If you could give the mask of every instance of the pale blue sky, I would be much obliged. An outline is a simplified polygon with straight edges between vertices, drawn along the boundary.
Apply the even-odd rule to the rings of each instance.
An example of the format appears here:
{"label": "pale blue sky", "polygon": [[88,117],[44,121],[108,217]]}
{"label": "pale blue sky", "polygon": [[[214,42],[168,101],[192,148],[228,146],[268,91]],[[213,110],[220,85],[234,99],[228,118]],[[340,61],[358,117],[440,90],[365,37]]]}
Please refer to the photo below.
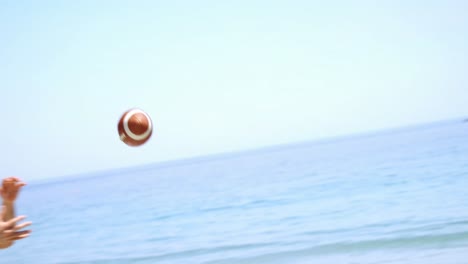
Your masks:
{"label": "pale blue sky", "polygon": [[[334,136],[464,116],[468,114],[468,5],[466,1],[156,1],[115,1],[1,1],[0,6],[0,106],[4,115],[0,132],[1,143],[0,176],[16,175],[28,180],[69,175],[189,157]],[[129,148],[119,141],[116,126],[121,113],[134,106],[144,109],[152,116],[155,128],[152,139],[142,148]]]}

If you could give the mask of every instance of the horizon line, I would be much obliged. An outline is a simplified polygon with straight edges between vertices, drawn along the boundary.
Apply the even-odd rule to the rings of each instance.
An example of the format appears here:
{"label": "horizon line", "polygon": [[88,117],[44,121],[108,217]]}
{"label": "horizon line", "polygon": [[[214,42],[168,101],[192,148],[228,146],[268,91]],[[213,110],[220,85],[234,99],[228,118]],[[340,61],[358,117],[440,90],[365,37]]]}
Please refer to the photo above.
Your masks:
{"label": "horizon line", "polygon": [[401,131],[401,132],[423,127],[444,123],[454,122],[458,120],[462,122],[467,122],[468,118],[464,117],[450,118],[409,124],[384,128],[359,131],[327,137],[321,137],[312,139],[274,144],[234,150],[220,152],[216,152],[193,156],[189,156],[146,163],[129,166],[109,168],[79,173],[48,177],[32,180],[30,184],[37,184],[59,182],[77,179],[82,179],[91,178],[100,174],[106,174],[114,172],[123,172],[131,170],[143,170],[156,167],[169,167],[183,163],[193,163],[206,161],[216,159],[220,159],[233,157],[250,153],[256,153],[268,150],[291,148],[306,144],[323,144],[345,140],[356,138],[366,137]]}

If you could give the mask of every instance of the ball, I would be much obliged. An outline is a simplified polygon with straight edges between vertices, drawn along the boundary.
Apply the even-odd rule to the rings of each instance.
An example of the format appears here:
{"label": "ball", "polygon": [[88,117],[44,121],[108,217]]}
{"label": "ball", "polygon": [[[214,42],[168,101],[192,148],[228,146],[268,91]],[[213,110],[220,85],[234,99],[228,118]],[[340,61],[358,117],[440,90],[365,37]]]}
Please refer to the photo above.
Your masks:
{"label": "ball", "polygon": [[133,147],[140,146],[146,143],[151,137],[153,128],[152,121],[148,114],[140,109],[135,108],[126,111],[121,117],[118,123],[118,133],[120,137],[121,141],[128,145]]}

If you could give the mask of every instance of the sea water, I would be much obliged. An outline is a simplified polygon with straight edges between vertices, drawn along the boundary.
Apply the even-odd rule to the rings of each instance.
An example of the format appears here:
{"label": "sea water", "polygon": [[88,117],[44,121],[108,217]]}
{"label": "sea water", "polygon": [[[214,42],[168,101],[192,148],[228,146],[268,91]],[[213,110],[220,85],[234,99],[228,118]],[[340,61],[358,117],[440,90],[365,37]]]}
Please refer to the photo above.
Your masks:
{"label": "sea water", "polygon": [[0,263],[114,263],[118,264],[137,263],[416,263],[468,263],[468,124],[457,120],[354,136],[266,148],[257,150],[184,160],[32,183],[23,189],[17,204],[18,214],[25,214],[33,223],[33,232],[29,238],[19,241],[11,248],[0,251]]}

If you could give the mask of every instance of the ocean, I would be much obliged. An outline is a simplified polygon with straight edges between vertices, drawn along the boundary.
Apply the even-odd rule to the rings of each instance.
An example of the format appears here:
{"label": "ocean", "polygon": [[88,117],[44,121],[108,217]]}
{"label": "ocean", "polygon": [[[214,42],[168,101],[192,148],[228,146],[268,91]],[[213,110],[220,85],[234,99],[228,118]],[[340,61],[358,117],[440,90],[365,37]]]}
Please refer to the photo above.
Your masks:
{"label": "ocean", "polygon": [[0,252],[0,263],[91,263],[95,264],[160,263],[204,263],[209,264],[252,263],[442,263],[468,263],[468,123],[456,120],[318,141],[299,143],[247,151],[149,165],[31,183],[22,190],[17,205],[17,214],[26,214],[33,223],[31,236]]}

